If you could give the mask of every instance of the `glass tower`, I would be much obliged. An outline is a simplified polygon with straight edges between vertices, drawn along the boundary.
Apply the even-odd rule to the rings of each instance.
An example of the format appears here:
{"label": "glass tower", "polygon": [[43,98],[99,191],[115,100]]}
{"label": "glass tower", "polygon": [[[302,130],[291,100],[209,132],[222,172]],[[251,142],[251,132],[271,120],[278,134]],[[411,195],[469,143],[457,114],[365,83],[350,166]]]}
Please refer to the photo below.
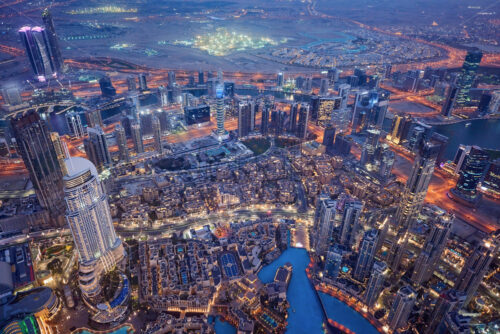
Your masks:
{"label": "glass tower", "polygon": [[475,79],[475,77],[483,55],[481,51],[471,51],[467,53],[467,54],[461,70],[461,75],[457,83],[458,91],[456,98],[457,105],[462,106],[466,105],[470,102],[470,98],[469,93],[471,89]]}

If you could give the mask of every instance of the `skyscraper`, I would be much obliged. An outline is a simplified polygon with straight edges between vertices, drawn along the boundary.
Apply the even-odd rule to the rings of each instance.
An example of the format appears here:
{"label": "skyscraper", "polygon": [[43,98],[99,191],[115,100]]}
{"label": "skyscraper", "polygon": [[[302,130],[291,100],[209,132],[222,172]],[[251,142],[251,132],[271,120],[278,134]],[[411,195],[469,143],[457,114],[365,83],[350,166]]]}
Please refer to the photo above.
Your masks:
{"label": "skyscraper", "polygon": [[11,122],[12,127],[16,141],[17,151],[21,156],[25,165],[29,172],[30,179],[35,189],[36,194],[41,206],[49,211],[54,219],[64,214],[62,174],[52,140],[45,121],[41,119],[38,113],[34,111],[30,111],[19,115],[13,118]]}
{"label": "skyscraper", "polygon": [[134,144],[134,148],[137,154],[143,153],[144,152],[144,148],[142,138],[142,134],[140,125],[138,122],[134,121],[131,126],[131,131],[132,139]]}
{"label": "skyscraper", "polygon": [[96,126],[95,128],[87,128],[88,138],[84,138],[84,145],[86,153],[88,158],[95,166],[99,170],[112,165],[111,157],[104,132],[100,126]]}
{"label": "skyscraper", "polygon": [[45,78],[51,76],[56,73],[56,69],[52,59],[49,42],[49,38],[45,29],[38,27],[33,27],[25,26],[20,29],[19,32],[21,39],[26,49],[26,54],[30,62],[34,74],[38,81],[45,81]]}
{"label": "skyscraper", "polygon": [[326,151],[327,153],[331,153],[333,152],[335,133],[336,129],[330,124],[327,124],[324,131],[323,140],[322,144],[326,147]]}
{"label": "skyscraper", "polygon": [[87,127],[91,127],[94,128],[97,126],[103,127],[103,123],[101,113],[102,112],[98,109],[93,109],[85,112],[85,116],[87,125]]}
{"label": "skyscraper", "polygon": [[269,108],[268,106],[264,106],[262,109],[261,125],[260,130],[260,131],[263,136],[267,136],[269,132]]}
{"label": "skyscraper", "polygon": [[384,262],[380,262],[376,261],[373,265],[370,278],[368,282],[366,290],[364,294],[363,299],[365,303],[368,307],[373,308],[382,290],[384,285],[383,285],[387,275],[387,266]]}
{"label": "skyscraper", "polygon": [[500,198],[500,159],[495,159],[497,160],[492,161],[489,166],[484,179],[482,183],[481,188],[486,191],[490,194],[497,198]]}
{"label": "skyscraper", "polygon": [[434,171],[435,162],[438,152],[438,147],[430,142],[426,141],[420,143],[417,155],[415,158],[413,166],[408,178],[396,215],[396,220],[399,225],[405,228],[407,228],[410,223],[420,211],[427,193],[429,184]]}
{"label": "skyscraper", "polygon": [[55,151],[59,165],[60,166],[62,175],[63,175],[67,174],[66,167],[64,160],[67,158],[66,153],[66,149],[63,144],[58,133],[56,132],[51,132],[50,135]]}
{"label": "skyscraper", "polygon": [[282,72],[279,72],[277,75],[276,83],[278,87],[282,87],[284,82],[284,76]]}
{"label": "skyscraper", "polygon": [[294,103],[290,105],[290,113],[289,132],[291,133],[295,133],[297,130],[297,118],[299,110],[299,105],[298,103]]}
{"label": "skyscraper", "polygon": [[124,257],[125,253],[121,241],[117,236],[114,229],[107,197],[100,182],[96,168],[90,161],[77,157],[73,157],[66,160],[66,165],[68,173],[64,178],[64,189],[66,208],[66,219],[72,233],[76,248],[78,252],[80,265],[79,272],[79,285],[85,297],[93,297],[99,295],[101,289],[100,280],[102,273],[109,271]]}
{"label": "skyscraper", "polygon": [[439,147],[429,142],[425,141],[420,143],[418,152],[401,198],[399,206],[396,213],[395,219],[398,225],[396,239],[390,251],[389,264],[392,269],[397,270],[406,251],[407,243],[407,231],[409,227],[422,208],[428,189],[429,184],[433,174],[436,159],[439,152]]}
{"label": "skyscraper", "polygon": [[136,81],[135,77],[131,76],[127,77],[127,83],[128,91],[131,92],[136,91],[137,88]]}
{"label": "skyscraper", "polygon": [[145,91],[148,90],[147,81],[147,79],[146,74],[142,73],[138,75],[139,83],[139,87],[141,91]]}
{"label": "skyscraper", "polygon": [[306,139],[307,137],[308,125],[309,118],[310,106],[307,104],[302,103],[300,106],[299,112],[299,116],[297,130],[297,137],[301,139]]}
{"label": "skyscraper", "polygon": [[153,137],[154,141],[154,148],[157,153],[161,155],[163,152],[163,148],[161,142],[161,131],[160,120],[155,115],[152,120]]}
{"label": "skyscraper", "polygon": [[317,255],[325,255],[325,252],[329,249],[330,245],[333,235],[335,224],[335,220],[337,212],[337,201],[332,200],[327,197],[322,197],[324,198],[319,198],[316,207],[315,227],[314,230],[316,231],[314,241],[314,247]]}
{"label": "skyscraper", "polygon": [[129,158],[129,153],[127,144],[127,140],[125,130],[121,124],[117,124],[115,127],[115,132],[116,142],[118,147],[119,153],[119,159],[120,161],[129,162],[130,156]]}
{"label": "skyscraper", "polygon": [[347,108],[347,105],[350,92],[351,86],[347,84],[340,84],[338,88],[338,94],[341,99],[341,107],[342,109]]}
{"label": "skyscraper", "polygon": [[445,320],[446,315],[450,312],[454,311],[458,311],[462,306],[465,300],[465,295],[462,293],[452,289],[444,292],[440,295],[436,303],[436,306],[431,314],[431,318],[428,325],[425,334],[434,334],[439,325]]}
{"label": "skyscraper", "polygon": [[360,163],[363,165],[370,164],[374,162],[375,153],[378,147],[381,134],[380,130],[372,128],[372,129],[367,130],[367,134],[360,159]]}
{"label": "skyscraper", "polygon": [[363,281],[367,277],[371,270],[373,265],[376,248],[378,241],[378,231],[375,229],[365,232],[359,248],[359,253],[355,268],[353,275],[354,278],[359,281]]}
{"label": "skyscraper", "polygon": [[338,237],[339,243],[344,246],[348,247],[352,247],[355,241],[356,235],[359,229],[359,218],[361,213],[363,209],[363,203],[355,198],[345,197],[340,199],[339,208],[342,212],[342,216],[340,222],[340,229]]}
{"label": "skyscraper", "polygon": [[224,99],[224,87],[222,84],[218,84],[216,88],[216,103],[215,101],[216,115],[217,124],[216,135],[220,137],[221,137],[226,135],[226,131],[224,125],[225,120]]}
{"label": "skyscraper", "polygon": [[402,286],[399,290],[393,303],[387,319],[390,328],[394,330],[398,329],[406,325],[407,321],[415,302],[416,298],[416,294],[414,290],[409,286]]}
{"label": "skyscraper", "polygon": [[325,262],[324,275],[329,278],[333,279],[337,278],[340,271],[341,266],[342,262],[342,253],[341,251],[338,247],[332,246],[328,249],[328,251],[326,255]]}
{"label": "skyscraper", "polygon": [[500,239],[497,231],[496,233],[491,235],[476,247],[474,251],[467,260],[460,274],[455,283],[454,287],[457,291],[465,293],[466,297],[464,305],[468,304],[474,296],[490,265],[495,256],[496,258],[499,247]]}
{"label": "skyscraper", "polygon": [[471,328],[470,323],[471,317],[460,313],[456,311],[452,311],[454,312],[447,313],[444,317],[443,321],[439,325],[434,333],[439,334],[468,334],[471,332]]}
{"label": "skyscraper", "polygon": [[101,91],[103,97],[112,97],[116,95],[116,90],[112,84],[112,83],[111,79],[107,76],[105,76],[100,79],[99,78],[99,83]]}
{"label": "skyscraper", "polygon": [[485,172],[489,159],[489,154],[478,146],[472,146],[469,152],[465,158],[465,161],[455,188],[451,189],[450,192],[453,198],[461,200],[474,205],[477,203],[481,196],[477,189],[477,187]]}
{"label": "skyscraper", "polygon": [[445,102],[441,110],[441,115],[447,117],[448,117],[452,116],[452,112],[456,101],[458,89],[459,88],[455,85],[453,84],[449,86],[447,95],[446,96]]}
{"label": "skyscraper", "polygon": [[46,8],[42,13],[42,19],[44,23],[44,26],[47,33],[47,37],[49,42],[49,48],[52,61],[55,71],[58,73],[64,72],[64,62],[60,50],[58,38],[55,29],[52,16],[48,8]]}
{"label": "skyscraper", "polygon": [[241,138],[246,137],[250,133],[251,123],[251,105],[247,102],[240,102],[238,108],[238,137]]}
{"label": "skyscraper", "polygon": [[206,83],[204,81],[204,73],[201,69],[199,72],[198,70],[198,84],[202,85],[202,84]]}
{"label": "skyscraper", "polygon": [[82,138],[85,134],[82,123],[80,114],[73,111],[70,111],[65,114],[66,121],[70,134],[76,138]]}
{"label": "skyscraper", "polygon": [[432,223],[431,230],[427,236],[422,250],[416,260],[411,278],[412,282],[417,286],[430,279],[437,265],[448,239],[454,217],[449,215],[443,215],[445,216],[436,217]]}
{"label": "skyscraper", "polygon": [[483,55],[481,51],[477,50],[469,51],[466,56],[462,67],[461,74],[458,80],[457,84],[458,90],[456,100],[457,104],[461,106],[465,106],[470,102],[470,98],[469,93],[472,86]]}

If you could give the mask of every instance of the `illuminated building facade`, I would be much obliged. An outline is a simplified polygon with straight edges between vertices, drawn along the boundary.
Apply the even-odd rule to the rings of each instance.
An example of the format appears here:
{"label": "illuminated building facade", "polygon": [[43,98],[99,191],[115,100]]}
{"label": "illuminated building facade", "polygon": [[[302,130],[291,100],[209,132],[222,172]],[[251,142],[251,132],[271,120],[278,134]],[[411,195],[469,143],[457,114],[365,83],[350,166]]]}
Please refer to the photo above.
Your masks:
{"label": "illuminated building facade", "polygon": [[415,285],[419,285],[431,278],[446,245],[450,232],[454,216],[446,216],[437,217],[432,224],[430,233],[428,234],[421,252],[417,258],[414,267],[411,279]]}
{"label": "illuminated building facade", "polygon": [[414,290],[409,286],[404,286],[399,289],[397,293],[391,309],[388,316],[387,321],[391,329],[395,330],[404,326],[407,325],[407,320],[416,300],[416,294]]}
{"label": "illuminated building facade", "polygon": [[460,172],[460,175],[455,188],[451,189],[450,193],[453,197],[467,202],[475,205],[480,198],[480,194],[477,189],[478,186],[485,172],[489,159],[489,154],[478,146],[472,146],[465,159],[464,165]]}
{"label": "illuminated building facade", "polygon": [[461,106],[465,106],[470,102],[470,98],[469,93],[471,89],[475,79],[476,74],[483,56],[482,52],[477,50],[468,52],[466,56],[462,67],[461,74],[457,82],[458,91],[456,97],[456,101],[457,105]]}
{"label": "illuminated building facade", "polygon": [[25,26],[18,31],[26,50],[26,54],[30,62],[34,74],[38,81],[45,81],[47,77],[55,75],[57,71],[53,60],[51,56],[51,51],[47,32],[42,27],[33,27]]}
{"label": "illuminated building facade", "polygon": [[65,160],[68,173],[64,178],[64,190],[67,209],[66,214],[66,219],[70,228],[79,256],[80,267],[79,271],[80,275],[79,279],[80,287],[85,296],[90,297],[98,296],[101,289],[99,282],[102,273],[111,270],[123,257],[125,253],[121,241],[117,236],[115,232],[107,198],[95,167],[91,162],[83,158],[72,157]]}
{"label": "illuminated building facade", "polygon": [[130,158],[127,144],[127,140],[125,130],[121,124],[117,124],[115,127],[115,135],[119,153],[119,159],[120,161],[129,162]]}
{"label": "illuminated building facade", "polygon": [[[16,139],[17,151],[21,156],[29,173],[31,182],[33,183],[38,200],[43,208],[47,209],[51,214],[55,218],[63,215],[64,210],[62,176],[61,168],[57,159],[57,156],[46,122],[42,120],[37,112],[31,111],[13,118],[11,121],[12,128]],[[64,221],[55,219],[60,224]]]}
{"label": "illuminated building facade", "polygon": [[479,286],[487,272],[492,261],[497,254],[500,242],[498,234],[494,234],[487,238],[475,248],[474,252],[470,255],[461,271],[459,276],[456,281],[454,287],[457,291],[462,292],[466,295],[465,304],[466,306],[474,296]]}
{"label": "illuminated building facade", "polygon": [[47,33],[47,37],[49,42],[49,48],[52,61],[55,71],[58,73],[64,72],[64,61],[61,54],[58,38],[56,33],[52,15],[47,7],[42,13],[42,21],[43,19],[45,29]]}
{"label": "illuminated building facade", "polygon": [[387,274],[387,266],[384,262],[380,262],[376,261],[373,265],[370,278],[364,295],[363,299],[366,305],[371,308],[375,305],[381,291],[382,291]]}
{"label": "illuminated building facade", "polygon": [[216,87],[216,100],[215,104],[216,116],[217,125],[216,134],[218,137],[222,137],[226,135],[227,135],[227,131],[225,129],[224,125],[225,119],[224,96],[224,86],[220,84],[219,83]]}

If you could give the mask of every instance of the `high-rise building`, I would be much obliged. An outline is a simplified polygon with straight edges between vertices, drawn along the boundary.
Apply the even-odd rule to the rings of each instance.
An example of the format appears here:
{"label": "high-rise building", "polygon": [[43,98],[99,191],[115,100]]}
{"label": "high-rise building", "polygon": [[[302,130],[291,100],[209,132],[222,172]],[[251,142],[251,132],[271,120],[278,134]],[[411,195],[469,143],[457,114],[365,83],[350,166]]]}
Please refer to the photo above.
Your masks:
{"label": "high-rise building", "polygon": [[132,76],[128,76],[130,77],[127,77],[127,84],[128,90],[129,92],[133,92],[137,90],[136,79],[136,78]]}
{"label": "high-rise building", "polygon": [[498,234],[492,234],[477,246],[472,254],[470,255],[461,271],[461,272],[455,283],[454,287],[457,291],[462,292],[466,295],[466,299],[464,305],[468,304],[474,296],[479,286],[487,272],[492,261],[497,256],[498,248],[499,250],[500,239]]}
{"label": "high-rise building", "polygon": [[112,97],[116,95],[116,90],[113,86],[111,80],[108,76],[103,76],[99,81],[99,83],[101,91],[103,97]]}
{"label": "high-rise building", "polygon": [[64,62],[60,50],[58,38],[56,33],[54,24],[52,16],[47,7],[42,13],[42,19],[44,23],[45,31],[47,32],[47,36],[49,44],[49,48],[50,54],[54,68],[54,70],[58,73],[64,72]]}
{"label": "high-rise building", "polygon": [[52,217],[56,218],[64,213],[62,174],[52,140],[46,122],[40,118],[39,114],[33,110],[16,116],[11,120],[11,124],[16,141],[17,151],[21,156],[29,173],[30,179],[34,187],[40,205],[51,213]]}
{"label": "high-rise building", "polygon": [[371,164],[374,162],[375,154],[379,144],[381,133],[378,129],[374,128],[367,130],[367,134],[361,155],[360,162],[362,165]]}
{"label": "high-rise building", "polygon": [[471,332],[471,328],[470,323],[471,317],[460,313],[456,311],[454,311],[445,315],[443,320],[438,327],[434,333],[439,334],[468,334]]}
{"label": "high-rise building", "polygon": [[201,69],[199,72],[198,70],[198,84],[203,85],[205,83],[204,80],[204,73]]}
{"label": "high-rise building", "polygon": [[388,135],[388,139],[397,144],[399,144],[406,140],[408,136],[412,123],[411,116],[403,116],[395,115],[392,124],[390,133]]}
{"label": "high-rise building", "polygon": [[376,261],[373,265],[370,278],[369,279],[366,290],[364,294],[363,299],[365,303],[368,307],[373,308],[384,286],[384,282],[387,276],[388,268],[387,270],[387,265],[383,262]]}
{"label": "high-rise building", "polygon": [[241,138],[248,136],[250,132],[251,124],[251,113],[252,109],[250,104],[247,102],[240,102],[238,108],[238,137]]}
{"label": "high-rise building", "polygon": [[99,180],[99,176],[95,167],[90,161],[77,157],[73,157],[66,160],[66,166],[68,173],[64,178],[64,189],[66,208],[66,220],[71,230],[77,251],[80,265],[79,272],[79,285],[85,297],[93,297],[99,295],[101,290],[100,283],[100,278],[103,273],[112,269],[124,257],[125,253],[121,241],[116,235],[106,194]]}
{"label": "high-rise building", "polygon": [[267,136],[269,132],[269,110],[270,110],[268,106],[264,106],[262,109],[262,111],[261,124],[260,131],[263,136]]}
{"label": "high-rise building", "polygon": [[329,88],[329,84],[328,79],[324,78],[322,78],[320,84],[319,94],[320,96],[324,96],[328,95]]}
{"label": "high-rise building", "polygon": [[297,129],[297,118],[299,110],[299,105],[298,103],[294,103],[290,105],[290,112],[289,131],[291,133],[296,133]]}
{"label": "high-rise building", "polygon": [[301,139],[307,139],[308,123],[309,119],[310,107],[308,104],[302,103],[300,106],[299,112],[299,116],[297,130],[297,137]]}
{"label": "high-rise building", "polygon": [[363,209],[363,203],[355,198],[346,197],[341,199],[339,204],[339,208],[342,213],[342,217],[340,221],[340,230],[338,238],[340,244],[348,247],[352,247],[355,241],[356,235],[358,231],[359,227],[359,221],[360,215]]}
{"label": "high-rise building", "polygon": [[314,239],[314,246],[316,253],[321,256],[329,249],[333,235],[334,230],[335,226],[335,222],[337,211],[337,201],[332,200],[327,197],[319,198],[316,207],[316,214],[314,223],[315,227],[316,235]]}
{"label": "high-rise building", "polygon": [[98,170],[102,170],[103,168],[108,167],[112,165],[112,161],[111,156],[106,139],[105,134],[101,127],[98,126],[94,128],[87,128],[88,138],[84,138],[84,145],[87,156],[90,161],[96,166]]}
{"label": "high-rise building", "polygon": [[176,84],[176,76],[174,71],[169,71],[168,74],[168,86],[169,88],[173,88]]}
{"label": "high-rise building", "polygon": [[341,107],[342,109],[347,108],[348,99],[349,97],[351,86],[347,84],[340,84],[338,88],[338,95],[341,99]]}
{"label": "high-rise building", "polygon": [[429,184],[434,171],[435,162],[438,152],[437,146],[427,141],[421,143],[411,171],[408,178],[396,215],[396,220],[398,224],[404,228],[408,227],[410,223],[420,211],[427,193]]}
{"label": "high-rise building", "polygon": [[378,241],[378,231],[375,229],[365,232],[359,248],[358,257],[355,268],[353,273],[353,277],[358,281],[362,281],[368,276],[371,271],[374,260],[377,245]]}
{"label": "high-rise building", "polygon": [[334,149],[335,154],[342,156],[348,156],[350,153],[352,146],[353,143],[351,139],[344,134],[337,134],[335,138]]}
{"label": "high-rise building", "polygon": [[496,160],[491,162],[481,185],[481,189],[487,192],[497,198],[500,198],[500,159],[496,159]]}
{"label": "high-rise building", "polygon": [[394,330],[398,329],[406,325],[409,316],[411,312],[415,302],[416,298],[416,294],[414,290],[409,286],[403,286],[398,291],[387,319],[390,328]]}
{"label": "high-rise building", "polygon": [[340,109],[341,105],[341,97],[323,97],[319,99],[319,104],[317,118],[318,122],[325,124],[332,121],[333,115]]}
{"label": "high-rise building", "polygon": [[340,249],[334,246],[331,246],[326,254],[325,261],[324,275],[329,278],[333,279],[337,278],[340,271],[341,266],[342,262],[342,253]]}
{"label": "high-rise building", "polygon": [[426,238],[425,242],[421,251],[415,262],[414,269],[411,278],[412,282],[417,286],[430,279],[439,261],[447,242],[454,217],[449,215],[444,215],[439,217],[436,217],[432,223],[431,229]]}
{"label": "high-rise building", "polygon": [[140,75],[139,73],[138,79],[139,83],[139,87],[141,91],[145,91],[148,90],[147,81],[147,79],[146,74],[142,73]]}
{"label": "high-rise building", "polygon": [[57,71],[54,64],[51,54],[48,34],[42,27],[33,27],[25,26],[20,29],[19,32],[21,39],[26,49],[26,54],[30,62],[34,74],[38,81],[45,81],[47,77],[55,75]]}
{"label": "high-rise building", "polygon": [[154,149],[157,153],[161,155],[163,153],[163,149],[161,141],[161,130],[160,121],[158,117],[154,116],[152,122],[153,135],[154,145]]}
{"label": "high-rise building", "polygon": [[144,148],[143,144],[141,127],[139,123],[134,121],[131,125],[131,131],[132,139],[134,144],[134,148],[137,154],[143,153],[144,152]]}
{"label": "high-rise building", "polygon": [[477,188],[486,170],[489,159],[489,154],[484,150],[477,146],[472,146],[469,152],[465,158],[465,161],[455,188],[449,190],[452,197],[473,205],[477,204],[481,194],[478,192]]}
{"label": "high-rise building", "polygon": [[224,96],[233,98],[235,94],[235,83],[233,82],[225,82],[223,83],[224,87]]}
{"label": "high-rise building", "polygon": [[458,105],[463,106],[467,105],[470,101],[469,93],[475,80],[476,74],[483,56],[482,52],[478,50],[469,51],[466,56],[462,67],[461,74],[457,82],[458,92],[456,97],[456,101]]}
{"label": "high-rise building", "polygon": [[324,145],[326,149],[325,149],[327,153],[332,153],[334,148],[334,144],[335,134],[336,129],[330,124],[327,124],[324,131],[323,140],[322,144]]}
{"label": "high-rise building", "polygon": [[11,106],[15,106],[21,104],[22,104],[22,100],[21,93],[19,88],[15,86],[9,86],[5,87],[5,86],[1,88],[1,93],[3,100],[3,102]]}
{"label": "high-rise building", "polygon": [[459,174],[463,167],[467,157],[470,152],[471,148],[471,146],[467,146],[460,144],[458,149],[453,160],[454,166],[455,164],[455,168],[454,170],[456,174]]}
{"label": "high-rise building", "polygon": [[276,83],[278,87],[282,87],[284,83],[284,76],[282,72],[279,72],[277,75]]}
{"label": "high-rise building", "polygon": [[64,161],[67,157],[66,152],[66,148],[61,140],[60,135],[56,132],[51,132],[50,135],[55,151],[59,165],[60,166],[62,175],[63,175],[67,174],[66,167]]}
{"label": "high-rise building", "polygon": [[441,115],[447,117],[448,117],[452,116],[452,112],[456,101],[457,96],[458,88],[457,86],[453,84],[449,86],[447,95],[446,96],[445,102],[441,110]]}
{"label": "high-rise building", "polygon": [[102,112],[98,109],[93,109],[85,112],[85,116],[87,125],[87,127],[91,127],[94,128],[97,126],[103,127],[103,123],[101,113]]}
{"label": "high-rise building", "polygon": [[402,259],[406,251],[407,243],[407,231],[410,225],[421,210],[426,196],[429,184],[433,174],[436,159],[438,152],[438,146],[426,141],[421,143],[411,171],[401,198],[399,206],[396,213],[395,219],[398,225],[398,230],[396,240],[390,252],[390,267],[394,270],[398,269]]}
{"label": "high-rise building", "polygon": [[465,301],[465,295],[462,293],[452,289],[444,292],[440,295],[436,303],[436,306],[431,314],[431,318],[429,322],[425,334],[434,334],[441,323],[444,321],[447,314],[453,311],[459,311]]}
{"label": "high-rise building", "polygon": [[226,131],[224,125],[225,119],[224,96],[224,86],[220,84],[216,86],[216,103],[215,101],[216,116],[217,124],[216,135],[220,137],[226,135]]}
{"label": "high-rise building", "polygon": [[79,113],[72,111],[68,111],[65,115],[67,125],[70,133],[73,137],[78,138],[82,138],[85,134],[81,119],[81,117]]}
{"label": "high-rise building", "polygon": [[489,112],[490,106],[493,96],[490,92],[486,92],[481,95],[481,96],[479,104],[477,108],[477,112],[482,116],[484,116],[488,114]]}
{"label": "high-rise building", "polygon": [[127,144],[127,140],[125,130],[121,124],[117,124],[114,131],[119,153],[119,159],[120,161],[129,162],[130,156],[129,158],[129,153]]}
{"label": "high-rise building", "polygon": [[388,180],[392,173],[392,169],[395,161],[395,154],[389,147],[386,143],[384,143],[379,146],[380,152],[379,158],[378,175],[384,180]]}
{"label": "high-rise building", "polygon": [[169,105],[168,96],[168,92],[166,88],[162,85],[161,84],[158,88],[159,97],[161,106],[164,107]]}

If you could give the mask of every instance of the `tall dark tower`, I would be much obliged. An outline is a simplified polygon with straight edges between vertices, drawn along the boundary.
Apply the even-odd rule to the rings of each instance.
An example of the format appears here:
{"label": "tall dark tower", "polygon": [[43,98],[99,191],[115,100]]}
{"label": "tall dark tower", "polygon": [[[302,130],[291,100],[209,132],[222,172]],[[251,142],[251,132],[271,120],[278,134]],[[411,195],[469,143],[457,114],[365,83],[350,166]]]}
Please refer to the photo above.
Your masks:
{"label": "tall dark tower", "polygon": [[49,42],[49,48],[51,56],[55,69],[59,73],[64,72],[64,62],[61,53],[60,49],[57,35],[55,29],[52,16],[47,7],[42,13],[42,17]]}
{"label": "tall dark tower", "polygon": [[50,53],[50,49],[47,32],[42,27],[33,27],[25,26],[20,29],[19,32],[20,37],[26,49],[26,54],[30,62],[34,74],[38,81],[42,82],[46,80],[46,77],[53,76],[55,69]]}
{"label": "tall dark tower", "polygon": [[17,147],[17,151],[21,155],[25,165],[29,172],[30,179],[34,187],[41,206],[49,211],[54,220],[63,216],[65,208],[62,177],[63,177],[54,146],[46,122],[40,118],[39,114],[33,111],[17,116],[11,120],[12,128],[15,136]]}
{"label": "tall dark tower", "polygon": [[456,102],[459,106],[463,106],[470,102],[470,98],[469,93],[475,79],[475,77],[483,55],[481,51],[477,50],[475,51],[469,51],[466,56],[462,68],[460,77],[457,83],[458,89],[457,97],[456,98]]}

